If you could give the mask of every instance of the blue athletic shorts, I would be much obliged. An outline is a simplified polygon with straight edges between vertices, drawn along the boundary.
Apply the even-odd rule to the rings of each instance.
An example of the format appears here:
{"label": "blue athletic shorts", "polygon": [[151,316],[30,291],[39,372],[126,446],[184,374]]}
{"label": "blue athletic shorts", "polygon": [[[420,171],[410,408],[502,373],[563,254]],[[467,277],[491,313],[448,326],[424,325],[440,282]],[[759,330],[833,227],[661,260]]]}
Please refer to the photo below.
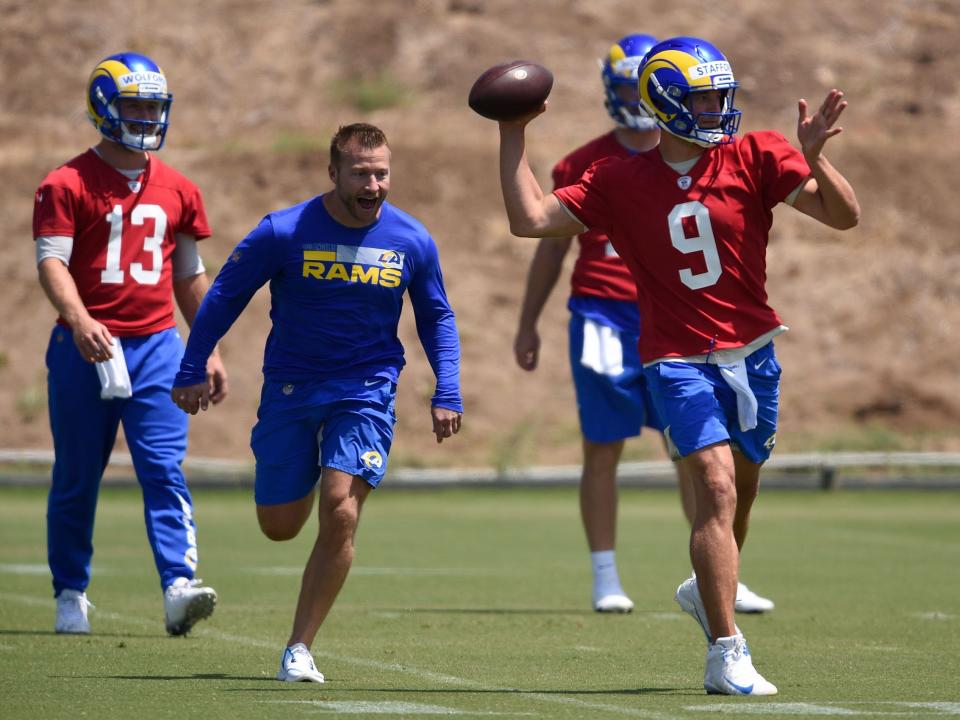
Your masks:
{"label": "blue athletic shorts", "polygon": [[660,432],[663,426],[649,392],[638,353],[638,336],[604,327],[578,313],[572,313],[569,325],[569,340],[570,360],[582,433],[587,440],[597,443],[607,443],[638,436],[645,425]]}
{"label": "blue athletic shorts", "polygon": [[292,502],[308,495],[319,480],[321,467],[329,467],[360,477],[375,488],[385,475],[396,419],[395,410],[396,384],[387,378],[375,377],[364,379],[342,379],[296,383],[268,381],[263,385],[257,423],[252,430],[251,445],[256,459],[255,498],[258,506]]}
{"label": "blue athletic shorts", "polygon": [[666,428],[665,433],[681,457],[718,442],[731,441],[752,462],[761,463],[768,459],[774,447],[776,436],[781,369],[771,342],[746,357],[748,382],[758,402],[757,427],[748,431],[741,431],[738,416],[736,395],[724,379],[716,365],[703,363],[661,362],[645,368],[644,373]]}

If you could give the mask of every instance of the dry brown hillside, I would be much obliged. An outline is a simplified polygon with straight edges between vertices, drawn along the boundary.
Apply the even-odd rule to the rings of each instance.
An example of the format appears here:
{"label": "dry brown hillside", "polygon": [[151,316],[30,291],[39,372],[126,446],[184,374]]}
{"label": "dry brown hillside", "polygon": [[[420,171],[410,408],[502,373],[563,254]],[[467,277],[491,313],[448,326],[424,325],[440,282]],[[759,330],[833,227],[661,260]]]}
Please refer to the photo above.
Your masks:
{"label": "dry brown hillside", "polygon": [[[364,119],[384,127],[394,148],[394,202],[426,222],[440,246],[449,293],[462,330],[466,422],[461,436],[436,448],[426,410],[432,379],[406,312],[403,329],[409,362],[401,380],[399,428],[393,461],[396,466],[567,464],[580,456],[565,347],[565,284],[557,288],[540,327],[545,347],[541,369],[529,376],[513,365],[511,346],[524,277],[535,243],[509,235],[497,184],[496,127],[469,112],[465,98],[475,76],[494,62],[523,57],[551,67],[556,79],[549,112],[531,127],[529,149],[542,182],[559,156],[607,129],[596,60],[613,40],[628,32],[706,36],[727,53],[740,81],[744,129],[775,128],[794,138],[798,97],[818,101],[834,85],[849,95],[843,135],[828,144],[828,155],[855,185],[864,211],[861,226],[844,234],[832,232],[788,209],[778,212],[768,260],[770,298],[792,330],[777,343],[784,370],[781,449],[960,449],[960,251],[960,202],[957,198],[960,139],[960,7],[955,0],[811,0],[797,3],[733,0],[720,5],[603,0],[401,0],[361,3],[352,0],[192,1],[99,0],[0,0],[0,219],[0,290],[9,312],[0,329],[0,447],[48,448],[43,354],[54,315],[37,284],[31,238],[31,195],[45,173],[96,141],[82,113],[86,75],[101,56],[128,48],[151,55],[164,67],[176,98],[165,159],[198,182],[205,195],[216,235],[202,249],[213,271],[264,213],[326,190],[326,143],[338,124]],[[245,459],[258,398],[261,352],[268,325],[266,291],[261,291],[224,342],[233,393],[226,403],[193,421],[192,454]],[[631,457],[659,457],[658,444],[651,439],[631,446]]]}

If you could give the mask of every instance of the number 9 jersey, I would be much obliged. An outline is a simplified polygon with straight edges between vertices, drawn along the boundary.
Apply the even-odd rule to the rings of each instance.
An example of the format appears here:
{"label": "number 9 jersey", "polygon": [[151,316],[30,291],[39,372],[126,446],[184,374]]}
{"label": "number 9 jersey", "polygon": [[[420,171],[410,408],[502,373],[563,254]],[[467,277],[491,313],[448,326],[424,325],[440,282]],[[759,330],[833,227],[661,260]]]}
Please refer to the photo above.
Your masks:
{"label": "number 9 jersey", "polygon": [[124,337],[148,335],[174,326],[172,256],[178,235],[188,235],[200,240],[211,235],[200,190],[192,182],[152,155],[139,178],[130,178],[108,164],[93,150],[88,150],[52,172],[43,180],[35,196],[33,237],[64,237],[73,239],[68,267],[83,303],[93,318],[105,325],[112,335]]}
{"label": "number 9 jersey", "polygon": [[779,132],[752,132],[732,142],[707,149],[687,172],[682,174],[664,162],[658,148],[624,159],[606,159],[593,164],[576,184],[553,191],[560,202],[586,227],[604,231],[636,279],[641,318],[640,353],[643,364],[674,358],[700,358],[716,351],[740,348],[781,326],[780,319],[767,302],[765,255],[773,207],[786,199],[811,175],[805,159]]}

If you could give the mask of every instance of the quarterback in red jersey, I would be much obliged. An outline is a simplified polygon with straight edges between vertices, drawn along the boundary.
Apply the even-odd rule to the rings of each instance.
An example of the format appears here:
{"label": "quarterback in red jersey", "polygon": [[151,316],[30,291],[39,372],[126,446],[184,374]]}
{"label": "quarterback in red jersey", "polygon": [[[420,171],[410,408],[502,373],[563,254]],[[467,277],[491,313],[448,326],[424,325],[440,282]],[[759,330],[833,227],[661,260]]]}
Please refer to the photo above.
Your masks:
{"label": "quarterback in red jersey", "polygon": [[[60,633],[90,633],[86,588],[90,580],[94,519],[98,490],[121,422],[143,493],[147,531],[164,595],[165,627],[170,634],[181,635],[213,611],[217,594],[195,578],[197,550],[191,498],[180,466],[186,452],[187,419],[168,397],[184,349],[174,318],[173,296],[188,324],[192,323],[208,284],[196,242],[211,235],[200,191],[194,184],[150,154],[164,145],[171,99],[163,71],[148,57],[128,52],[105,57],[92,72],[87,89],[87,114],[102,136],[99,144],[48,174],[36,192],[33,227],[40,283],[59,314],[47,352],[49,410],[55,455],[48,505],[48,554],[57,606],[55,630]],[[226,373],[218,355],[208,363],[208,378],[215,403],[227,393]]]}
{"label": "quarterback in red jersey", "polygon": [[[635,279],[602,230],[593,227],[578,235],[579,253],[571,276],[569,354],[583,441],[583,466],[580,484],[580,509],[589,547],[593,574],[592,605],[597,612],[631,612],[634,605],[621,586],[615,555],[617,508],[617,469],[626,438],[638,436],[644,426],[662,433],[663,428],[646,384],[638,351],[640,320]],[[594,162],[607,158],[628,158],[656,147],[660,134],[657,122],[640,106],[637,73],[645,54],[658,42],[651,35],[629,34],[613,44],[601,64],[606,109],[617,127],[568,154],[552,169],[555,190],[575,183]],[[542,238],[531,263],[515,343],[517,364],[529,371],[537,369],[541,345],[536,325],[545,303],[557,281],[573,238]],[[775,605],[738,582],[735,607],[738,612],[767,612]],[[692,525],[695,515],[693,485],[676,462],[684,514]]]}
{"label": "quarterback in red jersey", "polygon": [[708,693],[770,695],[778,690],[755,670],[750,652],[733,619],[740,550],[759,485],[759,470],[775,444],[780,371],[771,340],[786,328],[766,301],[764,256],[774,206],[783,202],[830,227],[847,230],[858,223],[860,210],[852,187],[821,153],[826,142],[842,130],[835,125],[847,104],[839,90],[831,90],[815,113],[809,114],[806,100],[798,102],[797,151],[777,132],[750,133],[738,139],[740,112],[734,107],[735,79],[729,60],[716,48],[700,38],[680,37],[660,42],[649,50],[637,75],[641,102],[663,131],[658,148],[624,159],[598,161],[577,183],[545,196],[530,168],[525,154],[525,127],[538,113],[500,125],[500,181],[512,233],[529,237],[566,236],[591,228],[605,231],[637,281],[642,323],[639,346],[644,371],[668,438],[694,483],[696,510],[689,548],[695,576],[681,584],[675,597],[682,608],[697,619],[708,642],[704,686]]}

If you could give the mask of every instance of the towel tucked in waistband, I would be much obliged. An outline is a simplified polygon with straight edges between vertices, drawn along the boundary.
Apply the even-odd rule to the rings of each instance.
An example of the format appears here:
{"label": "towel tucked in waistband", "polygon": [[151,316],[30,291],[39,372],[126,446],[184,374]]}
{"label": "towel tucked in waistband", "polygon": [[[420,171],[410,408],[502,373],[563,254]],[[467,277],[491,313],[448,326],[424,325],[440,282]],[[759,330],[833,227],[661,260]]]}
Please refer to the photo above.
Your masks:
{"label": "towel tucked in waistband", "polygon": [[620,375],[624,372],[623,361],[623,350],[619,331],[586,318],[583,324],[583,347],[580,360],[581,364],[599,374],[615,377]]}
{"label": "towel tucked in waistband", "polygon": [[741,431],[747,431],[757,427],[757,418],[758,402],[750,386],[747,373],[746,360],[742,359],[732,363],[718,365],[721,375],[730,387],[736,393],[739,423]]}
{"label": "towel tucked in waistband", "polygon": [[100,399],[123,399],[132,397],[132,386],[121,344],[118,338],[114,337],[111,349],[113,357],[109,360],[96,363],[95,366],[101,385]]}

